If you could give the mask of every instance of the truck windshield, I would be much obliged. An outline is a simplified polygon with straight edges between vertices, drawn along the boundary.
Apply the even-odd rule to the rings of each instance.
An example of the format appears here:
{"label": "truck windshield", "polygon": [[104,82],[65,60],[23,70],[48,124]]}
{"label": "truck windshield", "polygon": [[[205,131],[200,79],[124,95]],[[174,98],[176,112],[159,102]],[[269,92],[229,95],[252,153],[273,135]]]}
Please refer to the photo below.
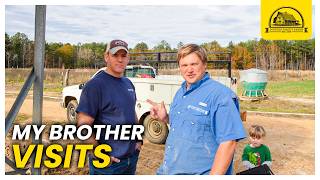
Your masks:
{"label": "truck windshield", "polygon": [[155,78],[155,75],[152,69],[150,68],[132,67],[134,68],[130,68],[126,69],[124,75],[127,77],[134,77],[151,78]]}

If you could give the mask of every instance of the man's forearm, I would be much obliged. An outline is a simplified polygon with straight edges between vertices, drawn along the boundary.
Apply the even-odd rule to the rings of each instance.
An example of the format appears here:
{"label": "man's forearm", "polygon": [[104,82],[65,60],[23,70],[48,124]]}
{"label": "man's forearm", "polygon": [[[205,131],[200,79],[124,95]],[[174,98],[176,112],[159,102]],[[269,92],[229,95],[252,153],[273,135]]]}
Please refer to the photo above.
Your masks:
{"label": "man's forearm", "polygon": [[[81,112],[77,114],[77,127],[84,125],[89,125],[90,127],[93,123],[94,119],[88,115],[84,113],[81,113]],[[98,145],[98,141],[95,139],[95,135],[93,132],[91,136],[91,137],[86,140],[85,141],[86,144],[94,144],[92,145],[96,146]]]}
{"label": "man's forearm", "polygon": [[215,157],[214,162],[211,169],[210,174],[211,175],[224,175],[226,172],[233,158],[234,153],[236,145],[236,142],[234,141],[228,141],[220,144],[217,150]]}
{"label": "man's forearm", "polygon": [[95,138],[95,136],[93,133],[91,137],[90,135],[90,139],[89,137],[85,142],[87,144],[91,144],[95,146],[99,145],[98,144],[98,142]]}

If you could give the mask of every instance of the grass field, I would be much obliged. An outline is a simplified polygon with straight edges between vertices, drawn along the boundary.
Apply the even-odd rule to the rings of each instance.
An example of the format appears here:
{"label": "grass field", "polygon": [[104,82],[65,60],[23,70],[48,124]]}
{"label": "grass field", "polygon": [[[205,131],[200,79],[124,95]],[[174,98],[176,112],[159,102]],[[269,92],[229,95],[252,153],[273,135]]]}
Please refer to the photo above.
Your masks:
{"label": "grass field", "polygon": [[268,86],[267,87],[267,93],[271,96],[281,96],[290,97],[309,98],[314,98],[315,96],[315,81],[313,80],[306,80],[304,81],[298,81],[278,82],[270,82]]}
{"label": "grass field", "polygon": [[[242,110],[258,111],[267,112],[279,112],[296,113],[300,113],[315,114],[315,105],[311,103],[305,103],[302,101],[290,101],[285,99],[295,98],[304,99],[314,99],[315,95],[315,80],[306,80],[304,81],[282,81],[278,82],[274,81],[268,82],[266,89],[266,92],[270,98],[266,100],[258,101],[254,102],[246,101],[241,101],[240,104]],[[243,89],[241,85],[239,85],[237,90],[240,97]],[[272,97],[282,97],[282,99],[275,99]]]}
{"label": "grass field", "polygon": [[[272,81],[268,82],[266,89],[266,93],[270,96],[277,96],[295,98],[314,98],[315,96],[315,81],[313,80],[307,80],[303,81]],[[238,83],[238,95],[240,95],[243,90],[242,85]]]}

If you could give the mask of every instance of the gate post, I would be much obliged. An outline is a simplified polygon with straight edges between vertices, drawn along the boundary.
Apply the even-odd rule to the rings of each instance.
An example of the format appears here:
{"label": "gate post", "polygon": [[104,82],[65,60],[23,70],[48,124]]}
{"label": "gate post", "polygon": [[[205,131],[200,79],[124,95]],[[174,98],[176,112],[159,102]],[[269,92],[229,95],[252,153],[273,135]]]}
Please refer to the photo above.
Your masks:
{"label": "gate post", "polygon": [[[43,96],[43,90],[44,68],[45,45],[45,36],[46,14],[46,6],[44,5],[37,5],[35,8],[35,37],[34,54],[35,52],[34,59],[34,69],[35,77],[33,89],[33,117],[32,124],[37,125],[41,125],[42,123],[42,118]],[[32,174],[41,174],[41,168],[34,168],[35,154],[35,152],[32,157],[32,163],[31,161],[32,170]],[[40,140],[35,140],[34,134],[32,137],[32,142],[33,144],[37,144],[41,143],[41,135],[39,139]]]}

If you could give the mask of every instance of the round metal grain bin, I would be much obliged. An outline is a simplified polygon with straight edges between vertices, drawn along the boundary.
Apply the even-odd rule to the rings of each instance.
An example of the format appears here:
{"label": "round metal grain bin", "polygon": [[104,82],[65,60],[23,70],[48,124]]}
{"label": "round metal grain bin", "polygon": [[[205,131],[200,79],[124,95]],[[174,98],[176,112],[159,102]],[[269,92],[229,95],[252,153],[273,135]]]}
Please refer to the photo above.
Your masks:
{"label": "round metal grain bin", "polygon": [[243,88],[242,96],[251,97],[263,97],[268,96],[265,94],[265,90],[267,83],[267,72],[259,69],[250,69],[246,70],[240,71],[240,82],[242,82]]}

